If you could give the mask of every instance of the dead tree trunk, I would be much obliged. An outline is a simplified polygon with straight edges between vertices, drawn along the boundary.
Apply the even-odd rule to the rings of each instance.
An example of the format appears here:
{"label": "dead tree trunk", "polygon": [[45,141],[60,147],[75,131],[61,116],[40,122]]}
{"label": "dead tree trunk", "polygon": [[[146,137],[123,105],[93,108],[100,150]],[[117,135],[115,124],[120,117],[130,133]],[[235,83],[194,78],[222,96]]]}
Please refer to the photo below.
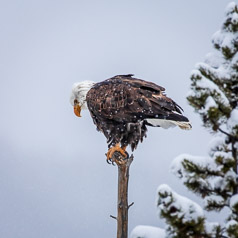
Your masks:
{"label": "dead tree trunk", "polygon": [[128,210],[131,205],[133,205],[133,203],[129,205],[128,204],[128,189],[129,173],[129,169],[131,164],[133,160],[133,155],[126,159],[124,159],[120,153],[116,152],[115,152],[113,156],[113,160],[111,161],[116,162],[116,163],[118,167],[118,192],[117,213],[117,218],[116,216],[117,224],[117,238],[127,238],[128,236]]}

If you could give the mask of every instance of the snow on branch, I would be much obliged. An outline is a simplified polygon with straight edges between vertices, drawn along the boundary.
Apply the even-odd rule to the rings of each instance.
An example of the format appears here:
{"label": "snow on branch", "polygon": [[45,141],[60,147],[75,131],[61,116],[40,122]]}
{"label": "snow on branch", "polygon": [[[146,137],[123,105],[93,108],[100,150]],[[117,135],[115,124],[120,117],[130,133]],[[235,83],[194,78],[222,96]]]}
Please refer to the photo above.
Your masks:
{"label": "snow on branch", "polygon": [[217,138],[212,141],[210,150],[211,149],[210,153],[211,157],[192,156],[188,154],[183,154],[179,156],[174,159],[171,165],[171,172],[175,175],[182,180],[186,187],[206,199],[203,200],[205,209],[208,210],[220,210],[226,206],[228,206],[227,199],[230,195],[230,190],[236,187],[236,180],[237,176],[233,169],[234,164],[235,166],[235,161],[230,152],[226,152],[224,148],[224,140],[220,138]]}
{"label": "snow on branch", "polygon": [[233,109],[230,115],[230,117],[227,122],[227,126],[230,133],[234,134],[236,131],[237,129],[238,131],[238,108],[234,108],[236,109]]}
{"label": "snow on branch", "polygon": [[166,231],[172,238],[173,234],[177,234],[176,238],[177,237],[187,237],[198,234],[200,231],[205,229],[204,220],[204,214],[202,209],[199,205],[187,198],[180,195],[176,193],[167,185],[164,184],[159,186],[157,191],[158,197],[157,202],[157,206],[161,217],[166,219],[167,224]]}
{"label": "snow on branch", "polygon": [[188,179],[190,177],[195,175],[190,173],[192,172],[193,173],[198,171],[199,172],[203,174],[208,170],[212,173],[217,174],[217,166],[214,161],[210,157],[194,156],[187,154],[182,154],[178,156],[172,161],[170,168],[172,173],[176,175],[178,177],[185,181],[184,179]]}
{"label": "snow on branch", "polygon": [[171,216],[179,218],[184,223],[195,222],[195,223],[199,222],[199,220],[204,218],[203,209],[197,204],[189,199],[178,194],[171,189],[168,185],[164,184],[158,187],[158,201],[157,205],[159,210],[163,213],[169,213],[172,215]]}
{"label": "snow on branch", "polygon": [[161,217],[165,219],[167,224],[166,229],[166,238],[190,238],[192,237],[211,238],[215,237],[220,238],[226,238],[221,234],[223,234],[223,230],[218,222],[208,222],[205,217],[203,210],[199,205],[191,200],[176,193],[167,185],[159,185],[158,192],[157,206]]}
{"label": "snow on branch", "polygon": [[141,226],[136,226],[132,231],[130,235],[130,238],[165,238],[166,236],[165,230],[163,229],[151,226],[147,226],[139,225]]}

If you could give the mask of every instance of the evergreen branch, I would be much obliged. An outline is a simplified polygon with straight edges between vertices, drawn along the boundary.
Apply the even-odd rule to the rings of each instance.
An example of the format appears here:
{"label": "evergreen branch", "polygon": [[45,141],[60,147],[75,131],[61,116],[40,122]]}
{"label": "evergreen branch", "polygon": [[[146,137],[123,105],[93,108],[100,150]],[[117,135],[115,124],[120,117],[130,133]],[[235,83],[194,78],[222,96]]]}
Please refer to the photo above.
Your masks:
{"label": "evergreen branch", "polygon": [[238,137],[231,134],[227,132],[220,128],[220,126],[218,126],[216,122],[213,120],[211,120],[211,121],[217,129],[217,130],[226,135],[236,142],[237,140],[238,142]]}
{"label": "evergreen branch", "polygon": [[[237,175],[238,173],[238,161],[237,154],[238,156],[237,151],[237,150],[235,146],[235,141],[232,141],[232,154],[235,160],[234,171]],[[237,185],[235,189],[234,190],[234,194],[238,194],[238,181],[236,178],[237,184]]]}
{"label": "evergreen branch", "polygon": [[110,215],[110,217],[116,220],[117,220],[117,217],[113,216],[114,215]]}
{"label": "evergreen branch", "polygon": [[218,126],[218,128],[217,129],[222,133],[226,135],[236,141],[238,141],[238,137],[235,136],[230,134],[227,132],[223,130]]}
{"label": "evergreen branch", "polygon": [[215,176],[225,177],[224,176],[224,174],[219,171],[213,170],[208,167],[204,167],[191,161],[190,160],[185,158],[182,162],[182,165],[186,173],[187,171],[188,175],[190,173],[194,173],[204,179],[208,177]]}

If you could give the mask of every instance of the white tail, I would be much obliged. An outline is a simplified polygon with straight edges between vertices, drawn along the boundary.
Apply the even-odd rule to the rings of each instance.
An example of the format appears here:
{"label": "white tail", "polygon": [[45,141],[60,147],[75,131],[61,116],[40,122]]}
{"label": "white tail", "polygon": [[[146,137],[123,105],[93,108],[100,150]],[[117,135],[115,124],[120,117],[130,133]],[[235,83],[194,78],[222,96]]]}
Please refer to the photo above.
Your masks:
{"label": "white tail", "polygon": [[192,127],[190,123],[191,122],[177,121],[161,119],[157,119],[151,118],[150,119],[146,119],[146,120],[150,125],[155,127],[158,126],[163,127],[161,128],[167,129],[171,127],[179,126],[182,129],[186,130],[190,130]]}
{"label": "white tail", "polygon": [[170,121],[172,122],[176,125],[180,127],[182,129],[186,130],[190,130],[192,127],[190,123],[190,122],[175,121]]}

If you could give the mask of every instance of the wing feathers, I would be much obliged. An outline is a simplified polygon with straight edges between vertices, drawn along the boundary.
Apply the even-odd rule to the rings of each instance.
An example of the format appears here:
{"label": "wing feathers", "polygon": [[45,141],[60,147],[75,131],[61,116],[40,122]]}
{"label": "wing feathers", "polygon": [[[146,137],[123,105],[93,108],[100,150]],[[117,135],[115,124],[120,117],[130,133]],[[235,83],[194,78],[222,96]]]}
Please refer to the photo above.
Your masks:
{"label": "wing feathers", "polygon": [[128,123],[151,119],[156,119],[167,120],[169,125],[177,125],[183,129],[189,127],[189,120],[181,114],[182,108],[170,98],[164,94],[164,88],[153,83],[131,77],[134,75],[118,75],[112,78],[96,84],[89,91],[87,95],[87,103],[90,111],[96,116],[105,119],[113,120],[116,122]]}

